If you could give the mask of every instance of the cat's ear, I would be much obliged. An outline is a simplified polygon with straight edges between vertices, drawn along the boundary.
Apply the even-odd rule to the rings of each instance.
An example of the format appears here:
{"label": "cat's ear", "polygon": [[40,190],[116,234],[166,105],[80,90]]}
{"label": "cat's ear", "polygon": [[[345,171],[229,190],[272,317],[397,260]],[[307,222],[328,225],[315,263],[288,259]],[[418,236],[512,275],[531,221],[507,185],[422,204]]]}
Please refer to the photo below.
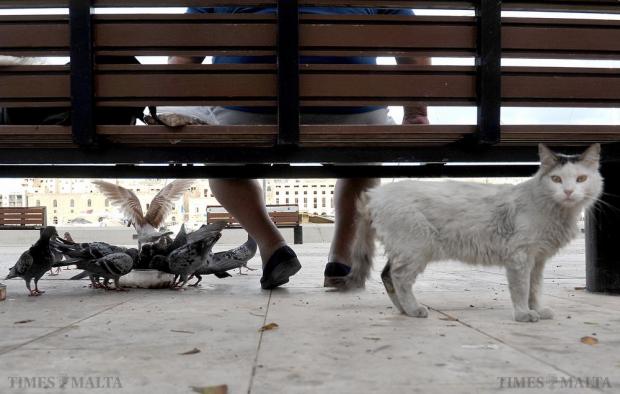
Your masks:
{"label": "cat's ear", "polygon": [[554,152],[553,152],[543,144],[539,144],[538,147],[539,156],[541,164],[541,167],[546,168],[551,168],[558,164],[558,159]]}
{"label": "cat's ear", "polygon": [[597,143],[590,146],[586,151],[581,154],[579,159],[581,163],[589,167],[594,168],[599,168],[601,147],[599,143]]}

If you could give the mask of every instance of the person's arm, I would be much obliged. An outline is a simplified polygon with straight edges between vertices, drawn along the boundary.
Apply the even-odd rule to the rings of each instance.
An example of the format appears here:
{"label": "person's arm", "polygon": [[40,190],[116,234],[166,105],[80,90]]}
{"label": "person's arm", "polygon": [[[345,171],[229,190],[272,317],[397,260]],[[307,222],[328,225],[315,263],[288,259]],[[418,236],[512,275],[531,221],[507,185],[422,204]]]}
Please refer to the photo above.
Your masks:
{"label": "person's arm", "polygon": [[[415,103],[404,107],[403,124],[429,124],[427,110],[427,106],[421,103]],[[396,60],[397,64],[431,65],[431,59],[428,57],[397,57]]]}

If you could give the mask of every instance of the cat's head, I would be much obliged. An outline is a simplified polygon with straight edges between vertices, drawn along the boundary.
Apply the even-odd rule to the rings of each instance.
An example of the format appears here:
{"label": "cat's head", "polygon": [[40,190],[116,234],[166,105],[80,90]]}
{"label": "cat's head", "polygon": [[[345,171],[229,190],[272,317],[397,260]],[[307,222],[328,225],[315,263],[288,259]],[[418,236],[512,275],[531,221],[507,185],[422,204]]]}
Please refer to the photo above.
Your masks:
{"label": "cat's head", "polygon": [[602,192],[603,186],[603,179],[599,172],[600,160],[600,144],[591,145],[586,151],[579,155],[567,155],[553,152],[544,145],[539,144],[539,155],[541,163],[539,174],[539,179],[549,196],[560,206],[568,208],[587,208],[597,200]]}

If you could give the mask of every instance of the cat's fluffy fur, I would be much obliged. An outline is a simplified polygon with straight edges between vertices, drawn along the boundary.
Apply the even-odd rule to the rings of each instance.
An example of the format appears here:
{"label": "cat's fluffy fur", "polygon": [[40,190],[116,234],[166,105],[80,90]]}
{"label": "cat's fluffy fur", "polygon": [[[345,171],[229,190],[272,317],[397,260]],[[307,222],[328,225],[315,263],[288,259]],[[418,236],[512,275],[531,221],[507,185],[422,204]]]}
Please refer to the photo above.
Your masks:
{"label": "cat's fluffy fur", "polygon": [[554,317],[552,311],[541,304],[544,265],[547,260],[577,235],[577,219],[583,209],[591,208],[602,192],[603,181],[599,171],[600,146],[596,144],[588,148],[581,156],[570,156],[553,153],[543,145],[538,146],[541,163],[539,171],[530,179],[517,185],[489,185],[459,182],[434,182],[404,181],[381,186],[364,193],[358,204],[359,217],[352,257],[352,271],[341,283],[343,288],[363,287],[371,269],[376,237],[383,243],[388,260],[381,277],[396,308],[409,316],[427,317],[427,309],[416,301],[411,288],[417,275],[421,273],[429,262],[441,260],[458,260],[469,264],[500,265],[506,268],[509,287],[514,309],[514,317],[516,321],[533,322]]}

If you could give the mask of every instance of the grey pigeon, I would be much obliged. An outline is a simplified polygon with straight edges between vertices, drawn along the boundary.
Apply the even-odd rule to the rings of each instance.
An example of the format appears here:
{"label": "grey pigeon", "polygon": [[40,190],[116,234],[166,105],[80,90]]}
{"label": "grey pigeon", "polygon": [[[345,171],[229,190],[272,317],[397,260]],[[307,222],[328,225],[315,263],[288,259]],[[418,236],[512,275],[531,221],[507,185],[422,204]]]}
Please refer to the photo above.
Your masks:
{"label": "grey pigeon", "polygon": [[199,280],[190,286],[197,287],[202,279],[201,275],[208,275],[212,274],[220,278],[232,276],[226,272],[227,271],[245,266],[250,259],[256,254],[257,248],[257,244],[255,240],[248,236],[248,239],[245,243],[238,247],[230,250],[216,253],[208,252],[207,261],[203,264],[194,272],[194,276]]}
{"label": "grey pigeon", "polygon": [[[40,238],[35,244],[22,254],[14,266],[10,268],[9,273],[6,279],[10,279],[20,277],[24,279],[30,296],[37,296],[45,292],[38,289],[38,281],[52,266],[54,262],[54,256],[51,251],[50,244],[51,239],[58,236],[56,228],[52,226],[48,226],[41,231]],[[35,290],[31,290],[31,282],[34,278]]]}
{"label": "grey pigeon", "polygon": [[64,242],[59,238],[56,242],[52,242],[53,247],[68,257],[86,259],[97,259],[113,253],[123,253],[127,251],[127,248],[116,246],[103,242],[81,243],[74,243]]}
{"label": "grey pigeon", "polygon": [[[175,275],[172,287],[177,287],[182,288],[197,269],[207,261],[207,257],[212,247],[221,236],[221,232],[227,225],[226,221],[221,221],[201,227],[202,228],[192,233],[188,234],[188,243],[170,252],[167,256],[159,255],[154,256],[150,263],[150,268],[157,269],[164,272],[170,273]],[[193,233],[197,233],[200,235],[192,237]]]}
{"label": "grey pigeon", "polygon": [[[91,259],[71,259],[66,262],[68,264],[75,264],[78,269],[84,270],[84,272],[75,276],[70,279],[80,279],[89,275],[94,288],[102,288],[109,289],[108,281],[113,280],[115,284],[115,290],[123,290],[119,283],[120,277],[130,272],[134,266],[134,261],[138,259],[139,254],[136,248],[128,249],[124,252],[111,253],[99,258]],[[103,278],[103,282],[100,282],[100,278]]]}

